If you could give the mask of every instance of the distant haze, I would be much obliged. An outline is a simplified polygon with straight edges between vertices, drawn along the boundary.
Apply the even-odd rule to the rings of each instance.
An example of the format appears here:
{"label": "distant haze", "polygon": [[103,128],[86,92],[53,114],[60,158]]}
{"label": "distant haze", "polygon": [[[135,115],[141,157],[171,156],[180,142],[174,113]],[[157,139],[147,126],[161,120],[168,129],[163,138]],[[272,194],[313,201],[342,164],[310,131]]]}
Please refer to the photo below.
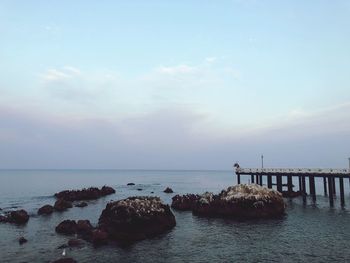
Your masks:
{"label": "distant haze", "polygon": [[264,154],[266,167],[348,167],[350,152],[350,1],[196,1],[24,1],[0,1],[0,168],[49,168],[190,169],[231,169],[234,162],[238,162],[243,166],[260,166],[260,155]]}

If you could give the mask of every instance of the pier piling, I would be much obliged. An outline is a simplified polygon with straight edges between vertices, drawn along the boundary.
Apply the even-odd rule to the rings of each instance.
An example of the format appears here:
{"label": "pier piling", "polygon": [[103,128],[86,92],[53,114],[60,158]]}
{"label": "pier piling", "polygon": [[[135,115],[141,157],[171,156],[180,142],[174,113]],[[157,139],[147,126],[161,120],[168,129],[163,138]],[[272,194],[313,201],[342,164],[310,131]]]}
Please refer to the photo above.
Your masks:
{"label": "pier piling", "polygon": [[327,178],[325,177],[323,177],[323,181],[324,191],[324,195],[327,196]]}
{"label": "pier piling", "polygon": [[339,179],[339,184],[340,196],[341,200],[341,204],[343,207],[345,203],[344,192],[344,184],[343,179],[341,176]]}

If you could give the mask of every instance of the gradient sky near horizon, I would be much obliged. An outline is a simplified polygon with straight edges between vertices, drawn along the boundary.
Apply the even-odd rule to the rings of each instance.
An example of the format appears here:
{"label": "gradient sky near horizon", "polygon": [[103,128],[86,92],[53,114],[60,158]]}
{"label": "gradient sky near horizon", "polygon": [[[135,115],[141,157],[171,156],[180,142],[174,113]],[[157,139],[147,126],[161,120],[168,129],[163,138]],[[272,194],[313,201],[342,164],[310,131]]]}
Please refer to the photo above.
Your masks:
{"label": "gradient sky near horizon", "polygon": [[260,166],[260,154],[264,154],[266,167],[347,167],[350,148],[350,1],[260,1],[248,0],[214,1],[185,0],[175,1],[154,0],[146,1],[38,1],[0,0],[0,168],[116,168],[155,169],[230,169],[236,160],[243,166]]}

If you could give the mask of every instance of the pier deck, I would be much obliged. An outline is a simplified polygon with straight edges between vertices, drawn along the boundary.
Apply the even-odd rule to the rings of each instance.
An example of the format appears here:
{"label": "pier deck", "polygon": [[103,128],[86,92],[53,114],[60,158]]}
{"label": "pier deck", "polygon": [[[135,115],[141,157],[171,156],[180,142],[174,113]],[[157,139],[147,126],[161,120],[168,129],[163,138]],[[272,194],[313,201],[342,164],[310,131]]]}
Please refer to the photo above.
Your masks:
{"label": "pier deck", "polygon": [[[329,197],[330,206],[333,206],[334,202],[334,197],[336,194],[336,186],[335,179],[337,178],[339,182],[339,191],[342,207],[345,203],[344,190],[344,178],[350,178],[350,169],[334,169],[330,168],[326,169],[316,168],[241,168],[238,164],[234,164],[235,172],[237,176],[237,183],[240,184],[241,175],[247,175],[251,176],[251,183],[255,182],[258,184],[263,185],[264,178],[266,177],[266,184],[268,188],[272,188],[274,184],[277,186],[277,190],[287,195],[292,196],[296,194],[299,194],[303,196],[303,200],[306,201],[307,190],[306,187],[306,179],[308,179],[309,189],[309,193],[315,202],[316,198],[315,177],[319,177],[323,178],[324,194]],[[293,192],[293,177],[297,177],[299,184],[299,192]],[[283,178],[287,178],[287,183],[283,185]],[[288,191],[283,191],[283,186],[287,186]],[[273,178],[275,179],[275,183],[273,183]]]}

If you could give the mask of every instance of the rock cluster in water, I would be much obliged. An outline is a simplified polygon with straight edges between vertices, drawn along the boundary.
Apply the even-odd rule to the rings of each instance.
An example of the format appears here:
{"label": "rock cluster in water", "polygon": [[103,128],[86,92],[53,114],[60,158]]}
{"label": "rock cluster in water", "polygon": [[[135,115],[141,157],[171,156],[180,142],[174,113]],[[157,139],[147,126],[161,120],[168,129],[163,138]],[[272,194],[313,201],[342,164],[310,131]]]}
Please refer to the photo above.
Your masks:
{"label": "rock cluster in water", "polygon": [[111,187],[107,186],[103,186],[100,190],[96,187],[85,188],[81,190],[66,190],[55,194],[56,199],[61,199],[72,202],[75,201],[88,200],[92,200],[115,193],[115,190]]}
{"label": "rock cluster in water", "polygon": [[169,205],[166,205],[161,201],[159,197],[150,197],[144,196],[142,197],[132,197],[122,200],[108,203],[106,207],[103,211],[99,219],[99,229],[107,233],[110,239],[122,241],[134,241],[152,237],[167,231],[174,227],[176,225],[175,216],[171,211]]}
{"label": "rock cluster in water", "polygon": [[20,225],[25,224],[27,223],[29,219],[29,215],[28,214],[25,210],[21,209],[22,210],[17,210],[9,212],[8,212],[4,215],[0,215],[0,222],[8,223],[12,223]]}
{"label": "rock cluster in water", "polygon": [[271,218],[278,217],[284,214],[285,208],[285,204],[283,200],[282,194],[275,190],[260,186],[256,184],[240,184],[228,188],[217,195],[207,192],[199,196],[193,195],[187,195],[181,196],[177,195],[173,197],[172,207],[176,209],[185,210],[191,210],[194,214],[206,216],[218,216],[238,218]]}

